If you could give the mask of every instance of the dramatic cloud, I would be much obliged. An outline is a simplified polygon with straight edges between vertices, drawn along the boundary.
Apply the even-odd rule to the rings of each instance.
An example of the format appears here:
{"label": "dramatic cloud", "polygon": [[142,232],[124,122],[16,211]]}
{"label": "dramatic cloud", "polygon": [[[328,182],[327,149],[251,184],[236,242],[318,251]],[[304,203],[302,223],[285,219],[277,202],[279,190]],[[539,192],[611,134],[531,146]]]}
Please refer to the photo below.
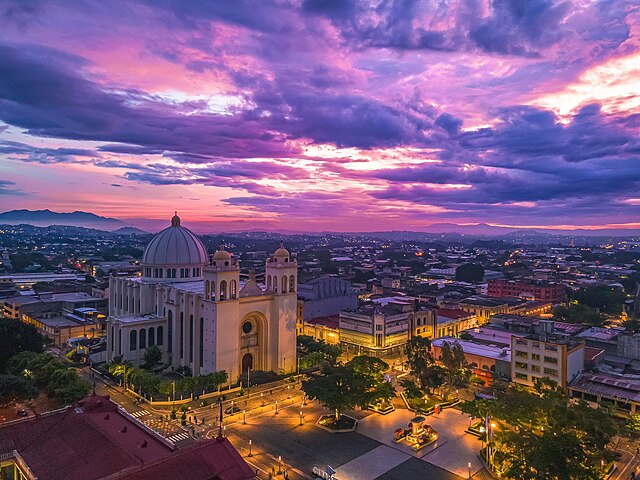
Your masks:
{"label": "dramatic cloud", "polygon": [[[153,218],[183,202],[193,213],[193,221],[225,224],[233,216],[241,218],[245,228],[270,222],[271,228],[342,229],[416,228],[444,221],[479,222],[520,225],[632,223],[638,217],[640,177],[640,82],[638,78],[640,7],[632,0],[442,0],[278,0],[225,2],[137,1],[113,4],[95,1],[69,2],[7,0],[0,9],[0,191],[5,205],[13,208],[82,207],[127,218]],[[68,185],[63,199],[55,189]]]}

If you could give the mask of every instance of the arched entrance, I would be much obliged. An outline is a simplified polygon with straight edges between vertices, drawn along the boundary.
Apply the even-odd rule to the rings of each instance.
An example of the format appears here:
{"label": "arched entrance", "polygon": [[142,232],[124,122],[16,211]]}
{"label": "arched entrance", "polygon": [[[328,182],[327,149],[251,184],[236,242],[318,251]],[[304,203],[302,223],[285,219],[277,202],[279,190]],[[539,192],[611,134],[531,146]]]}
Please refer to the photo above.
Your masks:
{"label": "arched entrance", "polygon": [[248,353],[243,356],[242,361],[242,373],[246,373],[249,369],[253,369],[253,355],[249,353]]}
{"label": "arched entrance", "polygon": [[244,373],[250,368],[253,370],[271,370],[270,365],[268,361],[267,354],[268,337],[266,317],[261,312],[251,312],[243,317],[239,324],[240,348],[238,354],[238,365],[240,374]]}

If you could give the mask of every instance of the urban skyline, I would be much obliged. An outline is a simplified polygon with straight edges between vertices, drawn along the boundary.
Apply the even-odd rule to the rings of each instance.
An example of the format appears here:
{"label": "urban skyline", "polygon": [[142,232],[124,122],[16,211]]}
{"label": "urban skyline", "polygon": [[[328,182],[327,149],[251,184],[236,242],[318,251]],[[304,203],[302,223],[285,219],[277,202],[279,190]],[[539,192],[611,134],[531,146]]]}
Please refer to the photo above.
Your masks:
{"label": "urban skyline", "polygon": [[0,9],[0,199],[4,209],[84,210],[145,226],[145,219],[162,223],[176,208],[196,231],[255,229],[317,231],[419,230],[438,223],[507,225],[516,227],[591,228],[612,227],[637,228],[640,171],[638,129],[640,61],[638,6],[632,2],[473,1],[380,3],[328,1],[202,3],[162,2],[5,2]]}

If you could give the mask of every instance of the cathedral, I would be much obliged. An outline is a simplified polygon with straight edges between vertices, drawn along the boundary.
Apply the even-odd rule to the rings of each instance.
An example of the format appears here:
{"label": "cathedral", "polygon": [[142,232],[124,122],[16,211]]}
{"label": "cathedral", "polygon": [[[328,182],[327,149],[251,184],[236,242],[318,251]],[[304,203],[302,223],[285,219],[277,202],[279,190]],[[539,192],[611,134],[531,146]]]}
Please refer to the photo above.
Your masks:
{"label": "cathedral", "polygon": [[203,244],[195,234],[182,225],[177,213],[171,220],[171,225],[157,234],[146,247],[142,260],[142,275],[137,277],[111,277],[109,288],[109,316],[107,322],[107,361],[120,357],[135,364],[142,364],[146,348],[155,345],[162,349],[164,362],[175,368],[181,366],[190,367],[195,376],[225,370],[233,382],[247,369],[291,373],[296,369],[296,340],[297,262],[282,245],[265,262],[265,285],[258,284],[253,273],[246,282],[240,282],[240,264],[229,252],[221,248],[209,257]]}

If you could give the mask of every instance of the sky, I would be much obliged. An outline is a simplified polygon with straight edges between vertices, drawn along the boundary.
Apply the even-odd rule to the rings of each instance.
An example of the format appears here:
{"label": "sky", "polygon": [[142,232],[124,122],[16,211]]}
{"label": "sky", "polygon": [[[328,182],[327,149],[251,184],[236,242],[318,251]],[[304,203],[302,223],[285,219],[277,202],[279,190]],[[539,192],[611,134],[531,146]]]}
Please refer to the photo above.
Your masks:
{"label": "sky", "polygon": [[318,231],[420,230],[441,223],[563,228],[640,227],[640,4],[635,0],[424,0],[370,1],[348,0],[96,0],[3,0],[0,4],[0,211],[22,208],[93,212],[143,226],[167,224],[175,209],[195,231],[269,230]]}

